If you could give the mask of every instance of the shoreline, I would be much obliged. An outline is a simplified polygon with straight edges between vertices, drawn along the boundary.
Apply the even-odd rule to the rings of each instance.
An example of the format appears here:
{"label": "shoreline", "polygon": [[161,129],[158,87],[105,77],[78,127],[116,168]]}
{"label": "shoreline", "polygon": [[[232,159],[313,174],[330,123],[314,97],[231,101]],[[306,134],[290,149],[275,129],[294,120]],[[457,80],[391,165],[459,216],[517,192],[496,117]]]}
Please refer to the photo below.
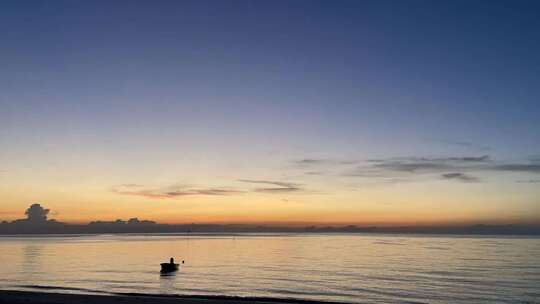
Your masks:
{"label": "shoreline", "polygon": [[341,235],[374,236],[397,236],[420,237],[451,237],[466,238],[470,237],[491,238],[523,238],[527,239],[531,238],[535,239],[540,237],[540,233],[523,234],[497,233],[467,233],[435,232],[194,232],[190,233],[184,232],[161,232],[157,233],[151,232],[127,232],[95,233],[91,232],[85,233],[32,233],[6,234],[0,232],[0,238],[48,238],[71,237],[108,236],[112,237],[117,236],[158,236],[169,237],[173,236],[192,237],[236,237],[251,236],[264,237],[287,236],[314,236],[318,235],[337,236]]}
{"label": "shoreline", "polygon": [[133,293],[88,294],[78,293],[45,292],[35,291],[0,290],[0,304],[72,304],[120,304],[158,304],[229,304],[245,304],[247,303],[260,304],[268,303],[273,304],[348,304],[350,303],[298,299],[262,297],[248,297],[217,295],[168,295]]}

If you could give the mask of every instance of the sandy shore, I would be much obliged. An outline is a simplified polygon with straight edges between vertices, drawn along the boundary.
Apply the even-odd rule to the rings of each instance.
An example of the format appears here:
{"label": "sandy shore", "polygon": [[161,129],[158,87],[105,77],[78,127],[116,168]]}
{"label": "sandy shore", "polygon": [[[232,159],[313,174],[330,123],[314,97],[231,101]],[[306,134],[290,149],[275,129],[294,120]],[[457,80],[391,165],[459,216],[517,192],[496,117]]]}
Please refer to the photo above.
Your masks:
{"label": "sandy shore", "polygon": [[248,303],[261,304],[265,303],[272,304],[327,304],[330,302],[324,302],[304,300],[274,299],[276,298],[250,298],[238,297],[216,296],[180,296],[131,294],[111,295],[90,295],[76,294],[60,293],[38,292],[22,291],[0,290],[0,304],[31,304],[35,303],[40,304],[108,304],[170,304],[244,304]]}

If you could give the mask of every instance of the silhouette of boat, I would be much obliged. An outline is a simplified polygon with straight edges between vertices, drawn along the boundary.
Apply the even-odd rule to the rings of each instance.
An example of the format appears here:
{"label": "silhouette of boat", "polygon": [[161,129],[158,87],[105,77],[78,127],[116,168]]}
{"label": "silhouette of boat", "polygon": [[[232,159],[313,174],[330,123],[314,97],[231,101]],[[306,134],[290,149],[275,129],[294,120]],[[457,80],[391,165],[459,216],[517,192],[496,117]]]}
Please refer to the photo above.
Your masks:
{"label": "silhouette of boat", "polygon": [[178,271],[179,268],[179,264],[173,263],[161,263],[161,273],[168,273]]}

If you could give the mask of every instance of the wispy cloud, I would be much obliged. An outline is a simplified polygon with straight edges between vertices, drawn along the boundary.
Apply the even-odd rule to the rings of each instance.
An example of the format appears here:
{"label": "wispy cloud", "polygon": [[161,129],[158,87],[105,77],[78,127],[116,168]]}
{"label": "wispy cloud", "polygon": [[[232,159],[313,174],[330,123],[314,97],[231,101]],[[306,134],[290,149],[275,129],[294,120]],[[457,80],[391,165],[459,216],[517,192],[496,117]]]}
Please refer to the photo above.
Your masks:
{"label": "wispy cloud", "polygon": [[430,158],[424,157],[406,157],[383,159],[371,159],[367,161],[368,165],[359,166],[356,171],[365,172],[373,172],[379,175],[383,175],[382,173],[394,172],[417,173],[434,173],[446,171],[456,171],[453,169],[462,168],[468,168],[471,166],[483,165],[491,162],[490,156],[486,155],[480,156],[447,157]]}
{"label": "wispy cloud", "polygon": [[310,175],[324,175],[327,173],[324,171],[308,171],[303,174]]}
{"label": "wispy cloud", "polygon": [[515,182],[519,183],[523,183],[530,184],[540,183],[540,180],[532,179],[528,179],[530,180],[519,180]]}
{"label": "wispy cloud", "polygon": [[169,199],[187,196],[203,195],[214,196],[223,196],[241,193],[242,191],[232,189],[216,188],[193,188],[176,186],[172,186],[160,188],[149,188],[136,184],[124,184],[112,188],[112,192],[119,194],[137,196],[154,199]]}
{"label": "wispy cloud", "polygon": [[276,193],[291,192],[295,192],[302,191],[301,185],[296,183],[279,181],[263,180],[240,179],[238,181],[246,183],[259,184],[271,186],[272,187],[259,187],[252,190],[256,192]]}
{"label": "wispy cloud", "polygon": [[295,160],[293,162],[299,165],[315,165],[327,163],[328,160],[322,159],[315,159],[305,158],[307,159]]}
{"label": "wispy cloud", "polygon": [[443,161],[462,162],[490,162],[491,160],[489,156],[490,155],[484,155],[482,156],[474,157],[476,156],[461,157],[456,157],[440,158],[436,158],[433,160],[439,161]]}
{"label": "wispy cloud", "polygon": [[307,167],[311,166],[312,167],[316,166],[335,165],[349,165],[354,164],[359,162],[357,160],[337,159],[314,158],[305,158],[303,159],[297,160],[293,160],[292,163],[300,166]]}
{"label": "wispy cloud", "polygon": [[540,163],[540,155],[534,155],[532,156],[531,156],[528,158],[530,162],[535,163]]}
{"label": "wispy cloud", "polygon": [[533,163],[529,164],[525,164],[515,163],[513,164],[503,164],[490,167],[489,169],[494,170],[501,171],[522,172],[536,173],[540,173],[540,164]]}
{"label": "wispy cloud", "polygon": [[454,172],[456,173],[449,173],[441,174],[441,178],[445,180],[456,180],[458,181],[471,183],[472,182],[478,182],[479,180],[478,178],[464,173],[460,173]]}
{"label": "wispy cloud", "polygon": [[452,166],[444,163],[434,162],[426,162],[420,161],[422,162],[415,161],[411,162],[407,161],[403,162],[404,161],[382,161],[384,162],[377,163],[372,165],[372,168],[391,171],[403,172],[407,172],[412,173],[422,171],[438,171],[452,168]]}
{"label": "wispy cloud", "polygon": [[304,173],[306,175],[316,176],[331,175],[335,175],[341,170],[345,168],[350,167],[359,163],[359,160],[347,159],[340,159],[318,158],[303,158],[305,159],[293,160],[291,162],[294,167],[300,169],[305,170]]}
{"label": "wispy cloud", "polygon": [[508,163],[495,161],[488,155],[481,155],[479,156],[460,156],[438,157],[400,157],[377,159],[370,159],[350,170],[343,171],[341,175],[346,176],[364,178],[370,178],[376,180],[380,180],[382,184],[387,179],[397,178],[410,181],[422,180],[431,176],[434,176],[444,180],[453,180],[465,182],[478,182],[481,180],[470,173],[477,172],[510,172],[528,174],[540,174],[540,164],[531,159],[523,162]]}
{"label": "wispy cloud", "polygon": [[433,140],[432,142],[443,144],[449,146],[451,146],[465,148],[472,150],[481,151],[490,151],[491,147],[470,141],[448,140]]}

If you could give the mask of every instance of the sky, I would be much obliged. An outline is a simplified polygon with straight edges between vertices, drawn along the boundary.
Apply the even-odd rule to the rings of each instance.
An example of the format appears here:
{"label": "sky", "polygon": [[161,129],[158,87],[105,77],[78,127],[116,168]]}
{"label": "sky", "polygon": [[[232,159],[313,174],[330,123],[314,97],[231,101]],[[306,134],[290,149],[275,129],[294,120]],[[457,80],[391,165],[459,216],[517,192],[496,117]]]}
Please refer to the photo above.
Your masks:
{"label": "sky", "polygon": [[51,209],[50,217],[73,223],[135,217],[166,223],[243,223],[395,225],[456,225],[478,223],[540,224],[540,2],[532,1],[2,1],[0,9],[0,220],[23,218],[25,209],[33,202]]}

